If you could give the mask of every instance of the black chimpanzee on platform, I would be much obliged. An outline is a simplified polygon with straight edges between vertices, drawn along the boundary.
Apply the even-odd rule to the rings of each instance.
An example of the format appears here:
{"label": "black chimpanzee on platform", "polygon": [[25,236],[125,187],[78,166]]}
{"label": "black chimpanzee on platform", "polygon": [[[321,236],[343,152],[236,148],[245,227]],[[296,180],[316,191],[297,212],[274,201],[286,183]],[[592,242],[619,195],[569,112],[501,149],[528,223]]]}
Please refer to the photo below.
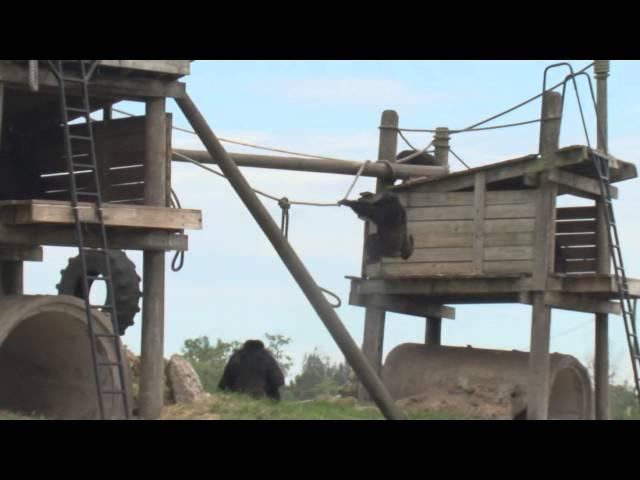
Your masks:
{"label": "black chimpanzee on platform", "polygon": [[405,209],[402,205],[397,194],[388,190],[374,195],[368,192],[361,194],[361,198],[357,201],[343,200],[338,204],[349,206],[358,216],[371,221],[377,226],[377,232],[367,236],[365,245],[368,263],[377,263],[383,256],[392,257],[401,257],[406,260],[412,255],[414,246],[413,236],[408,233],[407,226],[407,217]]}
{"label": "black chimpanzee on platform", "polygon": [[279,387],[284,385],[284,376],[278,364],[271,354],[265,349],[262,340],[247,340],[241,349],[234,352],[229,359],[218,386],[219,389],[245,393],[257,397],[266,396],[276,401],[280,400]]}

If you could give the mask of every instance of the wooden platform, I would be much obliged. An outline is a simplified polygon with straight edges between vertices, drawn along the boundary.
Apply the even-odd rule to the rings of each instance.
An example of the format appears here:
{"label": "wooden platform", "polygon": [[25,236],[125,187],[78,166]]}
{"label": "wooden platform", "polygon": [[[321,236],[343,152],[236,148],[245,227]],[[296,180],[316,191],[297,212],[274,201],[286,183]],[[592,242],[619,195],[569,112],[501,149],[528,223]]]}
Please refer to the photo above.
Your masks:
{"label": "wooden platform", "polygon": [[[119,205],[103,204],[103,216],[105,225],[112,227],[121,227],[143,229],[178,230],[202,228],[202,215],[200,210],[166,208],[158,207],[131,205]],[[0,219],[3,223],[11,225],[56,224],[74,224],[73,212],[70,202],[45,200],[0,201]],[[95,203],[80,203],[79,207],[80,217],[82,221],[90,223],[98,223]]]}
{"label": "wooden platform", "polygon": [[[368,306],[395,305],[394,309],[386,308],[391,311],[413,315],[426,316],[430,315],[451,318],[452,311],[444,304],[511,303],[531,304],[530,294],[535,291],[532,277],[528,275],[501,275],[497,276],[479,275],[440,276],[436,275],[399,278],[378,278],[364,279],[356,277],[348,277],[351,281],[351,305]],[[618,299],[615,278],[609,275],[553,275],[549,277],[548,289],[545,295],[545,303],[554,308],[577,311],[616,314],[620,314],[619,305],[611,301]],[[628,279],[631,298],[640,298],[640,279]]]}

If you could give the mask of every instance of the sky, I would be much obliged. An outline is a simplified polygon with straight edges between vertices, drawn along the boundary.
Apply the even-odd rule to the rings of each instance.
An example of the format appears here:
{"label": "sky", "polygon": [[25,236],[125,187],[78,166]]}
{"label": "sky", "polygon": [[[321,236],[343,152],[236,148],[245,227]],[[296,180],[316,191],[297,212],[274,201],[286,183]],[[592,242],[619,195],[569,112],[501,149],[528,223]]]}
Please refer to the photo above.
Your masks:
{"label": "sky", "polygon": [[[184,78],[188,93],[219,137],[301,152],[360,161],[376,159],[381,112],[387,109],[397,110],[402,128],[464,128],[540,93],[544,69],[555,61],[197,61],[191,64],[192,74]],[[316,350],[336,361],[343,361],[341,352],[249,212],[226,181],[189,164],[173,162],[172,181],[183,207],[203,210],[203,230],[190,232],[184,267],[177,273],[169,269],[173,253],[167,253],[165,356],[180,352],[185,340],[203,335],[228,341],[262,337],[266,333],[285,335],[293,339],[287,353],[294,358],[293,374],[300,372],[304,354]],[[342,306],[336,311],[357,344],[361,345],[365,309],[348,305],[349,277],[360,274],[363,223],[347,208],[292,206],[288,239],[318,284],[340,295]],[[456,320],[443,320],[442,344],[486,348],[529,350],[530,307],[521,304],[456,306]],[[639,116],[640,112],[640,61],[612,61],[609,82],[609,150],[616,157],[636,163],[640,160]],[[344,196],[354,177],[339,175],[243,168],[242,172],[253,187],[292,200],[333,203]],[[538,152],[538,124],[463,134],[452,137],[451,148],[468,164],[474,167]],[[593,315],[553,309],[550,351],[571,354],[587,364],[593,358],[594,330]],[[634,207],[640,203],[637,178],[617,185],[621,192],[615,208],[628,277],[640,277],[639,225]],[[26,263],[25,293],[52,294],[68,259],[77,254],[76,249],[46,247],[43,263]],[[424,341],[425,319],[387,313],[384,355],[400,343]],[[631,370],[621,317],[610,316],[610,355],[616,383],[631,379]],[[560,145],[587,144],[573,91],[567,91]],[[586,79],[578,80],[591,142],[595,144],[595,118]],[[493,123],[500,124],[540,118],[539,99]],[[204,149],[196,136],[174,130],[173,148]],[[124,336],[124,342],[137,354],[140,349],[140,314]],[[191,128],[172,99],[167,101],[167,110],[173,113],[174,126]],[[406,134],[411,143],[423,149],[431,140],[429,133]],[[375,189],[375,179],[360,178],[351,195]],[[124,102],[115,107],[140,115],[145,111],[142,103]],[[550,71],[548,85],[560,82],[568,72],[564,68]],[[275,202],[260,198],[277,222],[281,211]],[[228,152],[268,153],[225,143]],[[127,252],[142,275],[142,252]],[[568,60],[576,71],[589,64],[591,60]],[[465,168],[454,158],[450,159],[452,171]]]}

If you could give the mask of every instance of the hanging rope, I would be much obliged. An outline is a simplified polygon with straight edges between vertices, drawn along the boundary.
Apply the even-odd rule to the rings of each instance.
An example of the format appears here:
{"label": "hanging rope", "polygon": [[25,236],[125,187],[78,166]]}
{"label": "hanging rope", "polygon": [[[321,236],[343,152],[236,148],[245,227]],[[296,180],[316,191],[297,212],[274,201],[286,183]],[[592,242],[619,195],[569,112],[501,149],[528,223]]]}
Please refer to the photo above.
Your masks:
{"label": "hanging rope", "polygon": [[[173,258],[171,263],[171,267],[172,271],[177,272],[183,268],[184,264],[184,256],[185,252],[182,250],[177,250]],[[181,205],[180,201],[175,191],[171,187],[170,194],[170,207],[175,208],[181,209]]]}
{"label": "hanging rope", "polygon": [[281,231],[284,237],[288,239],[289,221],[289,211],[291,205],[286,197],[282,197],[278,202],[278,206],[279,205],[282,211],[281,222]]}

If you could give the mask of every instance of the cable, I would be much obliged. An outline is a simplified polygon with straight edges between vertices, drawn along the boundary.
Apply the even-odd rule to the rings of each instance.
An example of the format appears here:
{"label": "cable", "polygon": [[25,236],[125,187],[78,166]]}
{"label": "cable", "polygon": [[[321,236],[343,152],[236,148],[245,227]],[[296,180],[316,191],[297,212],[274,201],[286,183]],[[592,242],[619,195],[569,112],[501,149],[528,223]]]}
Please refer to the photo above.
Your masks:
{"label": "cable", "polygon": [[471,168],[467,163],[463,161],[461,157],[456,154],[451,148],[449,145],[449,152],[452,153],[455,157],[457,159],[468,169],[472,169]]}
{"label": "cable", "polygon": [[[218,137],[221,142],[229,143],[261,150],[269,151],[310,158],[328,160],[349,161],[353,161],[334,157],[323,156],[298,152],[276,148],[263,146],[246,142]],[[194,131],[176,126],[172,126],[172,129],[190,134],[197,135]],[[135,116],[134,114],[119,109],[113,108],[113,111],[129,116]]]}
{"label": "cable", "polygon": [[[184,250],[177,250],[173,258],[171,263],[171,267],[172,271],[177,272],[183,268],[184,264]],[[181,205],[180,201],[175,191],[171,187],[170,194],[170,207],[175,208],[181,209]]]}

